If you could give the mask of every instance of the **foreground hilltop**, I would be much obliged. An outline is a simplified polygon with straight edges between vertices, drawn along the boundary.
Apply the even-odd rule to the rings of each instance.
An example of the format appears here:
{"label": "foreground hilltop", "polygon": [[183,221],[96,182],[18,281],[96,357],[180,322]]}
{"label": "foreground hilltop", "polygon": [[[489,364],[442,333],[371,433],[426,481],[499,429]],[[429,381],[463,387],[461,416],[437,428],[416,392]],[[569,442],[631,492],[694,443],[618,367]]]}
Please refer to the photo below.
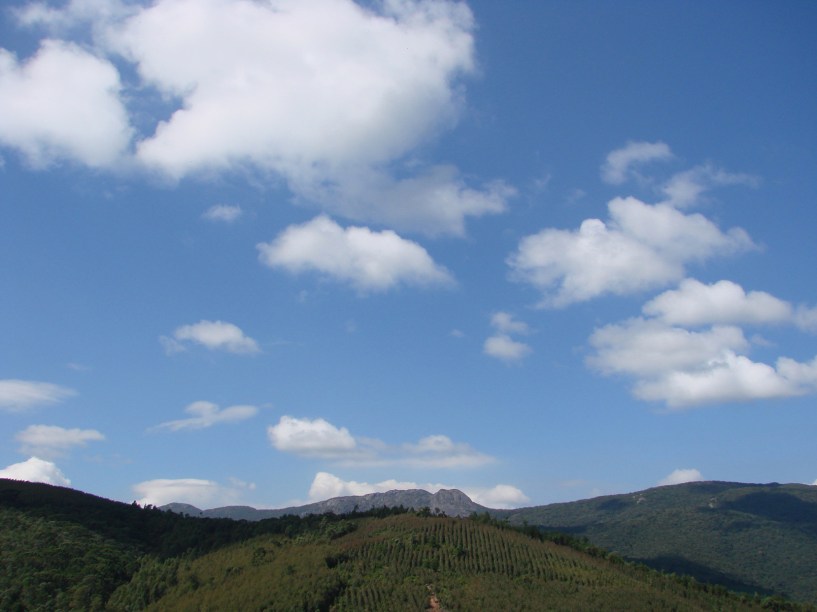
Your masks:
{"label": "foreground hilltop", "polygon": [[638,492],[513,510],[492,510],[476,504],[460,491],[452,490],[431,494],[425,491],[401,491],[337,498],[314,504],[277,510],[257,510],[246,507],[227,507],[202,511],[192,506],[173,504],[164,508],[197,516],[255,520],[288,514],[303,516],[328,512],[342,513],[384,507],[425,508],[451,516],[468,516],[474,513],[485,513],[518,526],[528,525],[546,532],[560,532],[587,539],[591,544],[662,571],[692,576],[699,581],[722,585],[744,593],[779,594],[802,601],[817,602],[817,487],[797,484],[752,484],[728,482],[696,482],[653,488]]}
{"label": "foreground hilltop", "polygon": [[329,514],[273,518],[253,522],[193,517],[106,500],[69,489],[0,479],[0,610],[82,609],[89,610],[265,609],[270,610],[525,610],[564,609],[693,610],[796,609],[800,607],[776,598],[731,594],[722,587],[702,585],[690,579],[667,576],[564,536],[548,539],[535,529],[516,529],[485,514],[463,519],[385,509],[344,516]]}

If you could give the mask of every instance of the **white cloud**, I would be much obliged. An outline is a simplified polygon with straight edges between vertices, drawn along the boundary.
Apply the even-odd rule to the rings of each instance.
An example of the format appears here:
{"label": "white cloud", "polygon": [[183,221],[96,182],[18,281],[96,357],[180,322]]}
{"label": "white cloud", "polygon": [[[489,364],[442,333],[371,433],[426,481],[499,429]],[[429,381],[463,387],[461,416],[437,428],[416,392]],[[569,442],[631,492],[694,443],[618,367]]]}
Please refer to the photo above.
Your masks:
{"label": "white cloud", "polygon": [[0,471],[0,478],[3,478],[33,482],[38,482],[61,486],[69,486],[71,483],[54,463],[43,460],[37,457],[32,457],[24,462],[10,465]]}
{"label": "white cloud", "polygon": [[210,507],[234,504],[239,500],[243,487],[229,487],[221,485],[214,481],[190,478],[180,479],[158,479],[140,482],[132,486],[133,491],[140,497],[137,501],[140,505],[148,505],[161,506],[172,502],[187,503],[205,509]]}
{"label": "white cloud", "polygon": [[21,449],[24,453],[41,457],[50,458],[59,456],[71,450],[75,447],[84,447],[90,441],[100,441],[105,439],[104,435],[95,429],[80,429],[76,428],[68,429],[57,426],[39,425],[31,425],[16,435],[15,439],[22,444]]}
{"label": "white cloud", "polygon": [[227,223],[231,223],[238,219],[243,213],[241,207],[236,205],[214,205],[204,212],[202,216],[205,219],[211,221],[218,221]]}
{"label": "white cloud", "polygon": [[312,419],[300,419],[288,416],[282,416],[277,425],[268,427],[268,436],[274,447],[280,451],[292,453],[309,457],[335,458],[357,452],[357,444],[355,440],[346,428],[338,428],[322,418]]}
{"label": "white cloud", "polygon": [[367,9],[350,0],[277,0],[263,3],[246,0],[160,0],[113,27],[105,42],[135,65],[141,78],[167,97],[179,99],[179,109],[157,126],[155,133],[137,144],[137,156],[142,162],[176,178],[203,171],[224,171],[249,166],[283,177],[296,194],[348,218],[437,233],[462,233],[464,217],[504,211],[508,189],[497,182],[475,190],[466,186],[455,170],[443,165],[405,179],[394,178],[387,167],[455,122],[462,103],[461,78],[475,72],[472,13],[463,2],[386,2]]}
{"label": "white cloud", "polygon": [[532,352],[531,347],[524,343],[512,339],[509,334],[528,334],[531,330],[527,324],[518,320],[512,315],[506,312],[498,311],[491,316],[491,324],[497,332],[485,340],[483,347],[484,354],[488,355],[507,362],[512,362],[521,360]]}
{"label": "white cloud", "polygon": [[348,0],[283,0],[261,3],[244,0],[159,0],[124,22],[107,42],[136,64],[141,77],[167,95],[182,97],[181,108],[158,127],[155,135],[139,144],[139,157],[177,177],[207,167],[227,167],[247,160],[296,177],[311,173],[314,166],[338,167],[352,162],[381,163],[407,151],[454,117],[460,100],[452,83],[459,75],[473,71],[473,18],[465,4],[393,2],[383,4],[384,15],[375,14]]}
{"label": "white cloud", "polygon": [[46,40],[34,56],[22,64],[8,51],[0,48],[0,143],[19,150],[34,167],[41,167],[59,159],[76,160],[92,167],[109,166],[118,161],[128,148],[132,133],[126,111],[119,98],[121,86],[118,73],[112,64],[93,55],[73,44],[54,40]]}
{"label": "white cloud", "polygon": [[433,493],[443,489],[460,489],[476,503],[492,508],[507,508],[518,507],[530,500],[519,488],[505,484],[500,484],[490,488],[480,487],[458,487],[441,484],[407,482],[391,479],[372,484],[366,482],[346,481],[332,474],[325,472],[318,472],[315,477],[309,491],[309,501],[314,502],[344,496],[360,496],[372,493],[380,493],[395,490],[409,490],[420,489]]}
{"label": "white cloud", "polygon": [[817,358],[805,364],[785,357],[778,359],[774,367],[753,361],[744,355],[749,346],[740,329],[727,326],[715,326],[705,331],[692,331],[667,325],[657,320],[634,319],[621,324],[609,325],[596,330],[589,340],[596,352],[588,358],[588,363],[607,374],[616,373],[634,378],[633,395],[644,400],[665,402],[671,409],[715,403],[791,397],[817,392]]}
{"label": "white cloud", "polygon": [[665,203],[678,208],[685,208],[699,202],[703,193],[715,187],[733,185],[742,185],[752,187],[756,187],[759,182],[757,178],[746,174],[727,172],[709,165],[702,165],[676,174],[660,189],[667,197]]}
{"label": "white cloud", "polygon": [[653,161],[660,161],[673,158],[669,146],[662,142],[649,143],[645,142],[628,142],[623,148],[615,150],[609,153],[601,169],[601,177],[605,182],[616,185],[626,182],[634,172],[633,167]]}
{"label": "white cloud", "polygon": [[664,285],[682,279],[687,264],[708,259],[716,255],[729,254],[752,248],[752,241],[742,229],[734,228],[723,234],[714,223],[699,214],[685,214],[666,204],[649,205],[634,198],[614,198],[608,205],[610,219],[606,223],[598,219],[586,219],[575,232],[548,228],[521,240],[518,251],[507,258],[514,279],[531,284],[545,294],[540,305],[558,307],[608,294],[625,295]]}
{"label": "white cloud", "polygon": [[658,482],[658,486],[673,485],[681,484],[685,483],[702,481],[703,477],[700,471],[696,469],[677,469]]}
{"label": "white cloud", "polygon": [[37,406],[59,403],[63,400],[77,394],[74,390],[50,383],[13,379],[0,380],[0,410],[15,412],[24,411]]}
{"label": "white cloud", "polygon": [[513,362],[518,361],[529,355],[532,351],[531,347],[524,343],[516,341],[505,334],[497,334],[487,338],[484,343],[483,350],[485,354],[507,362]]}
{"label": "white cloud", "polygon": [[622,323],[608,325],[594,331],[590,339],[590,344],[597,352],[588,359],[589,364],[608,374],[613,373],[632,375],[640,378],[645,377],[659,376],[668,371],[695,369],[728,352],[746,351],[750,345],[739,328],[730,326],[717,326],[705,331],[696,332],[677,327],[667,326],[659,321],[636,318]]}
{"label": "white cloud", "polygon": [[255,340],[245,335],[243,331],[237,326],[229,322],[203,320],[195,324],[181,326],[175,330],[172,338],[162,336],[160,340],[168,354],[186,350],[186,343],[193,343],[201,345],[211,350],[221,350],[238,354],[251,354],[260,352],[260,348]]}
{"label": "white cloud", "polygon": [[185,408],[185,412],[193,416],[189,418],[165,422],[155,427],[159,429],[168,429],[172,431],[177,431],[185,429],[204,429],[220,423],[229,423],[241,421],[251,418],[257,414],[258,410],[255,406],[247,405],[235,405],[220,410],[218,405],[207,401],[197,401],[190,404]]}
{"label": "white cloud", "polygon": [[517,508],[531,501],[522,490],[514,486],[505,484],[499,484],[490,488],[474,488],[466,487],[462,489],[474,502],[487,507],[497,509]]}
{"label": "white cloud", "polygon": [[505,312],[499,311],[492,314],[491,319],[491,325],[498,331],[502,333],[528,334],[530,331],[528,324],[518,320],[512,315]]}
{"label": "white cloud", "polygon": [[[104,55],[129,63],[137,79],[126,95],[143,111],[139,122],[149,124],[130,157],[172,179],[250,169],[271,180],[283,180],[300,200],[346,218],[431,234],[463,234],[466,218],[502,212],[515,190],[498,180],[470,187],[457,168],[447,165],[428,166],[410,157],[413,151],[455,125],[464,103],[463,80],[476,73],[473,15],[465,3],[442,0],[433,2],[396,0],[362,5],[351,0],[160,0],[147,4],[99,0],[71,0],[58,9],[40,1],[15,11],[21,24],[45,26],[58,34],[90,26],[95,55],[74,48],[87,71],[64,53],[58,58],[66,68],[54,77],[35,81],[49,96],[14,85],[14,97],[46,106],[47,114],[19,105],[8,123],[34,133],[9,144],[26,148],[33,160],[52,156],[46,145],[92,166],[106,165],[127,149],[132,135],[119,93],[119,75]],[[157,95],[176,108],[167,115],[144,116],[145,100]],[[43,129],[49,135],[42,144],[35,139]]]}
{"label": "white cloud", "polygon": [[678,289],[665,292],[645,304],[642,310],[645,314],[657,317],[669,324],[696,326],[710,324],[759,323],[778,323],[793,320],[794,310],[791,305],[767,293],[758,291],[745,292],[741,286],[733,282],[724,280],[708,285],[694,279],[685,279],[680,284]]}
{"label": "white cloud", "polygon": [[417,285],[447,284],[452,282],[451,276],[443,267],[436,265],[425,249],[416,243],[402,238],[392,231],[375,232],[365,227],[349,227],[344,229],[327,217],[320,216],[304,224],[289,227],[272,242],[257,244],[260,260],[269,267],[286,269],[294,274],[311,270],[341,281],[350,283],[360,291],[384,291],[402,284]]}
{"label": "white cloud", "polygon": [[456,468],[470,468],[479,467],[495,461],[493,457],[477,451],[467,444],[455,442],[447,436],[438,434],[425,437],[415,443],[406,443],[399,445],[389,445],[379,440],[353,436],[346,427],[338,427],[321,418],[314,419],[283,416],[277,425],[268,427],[268,436],[272,444],[277,450],[306,457],[326,459],[342,465],[369,466],[397,465],[425,469]]}

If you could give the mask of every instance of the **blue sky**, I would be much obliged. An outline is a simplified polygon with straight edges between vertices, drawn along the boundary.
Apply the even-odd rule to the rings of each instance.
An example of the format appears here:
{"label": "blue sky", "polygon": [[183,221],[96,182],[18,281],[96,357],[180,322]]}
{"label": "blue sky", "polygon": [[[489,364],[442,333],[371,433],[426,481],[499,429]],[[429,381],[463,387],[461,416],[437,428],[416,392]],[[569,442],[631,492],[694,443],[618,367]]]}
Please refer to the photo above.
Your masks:
{"label": "blue sky", "polygon": [[65,2],[7,2],[0,17],[0,475],[63,484],[125,502],[273,507],[395,488],[459,487],[485,506],[502,507],[550,503],[697,479],[816,483],[817,263],[817,6],[811,2],[495,2],[303,0],[72,0]]}

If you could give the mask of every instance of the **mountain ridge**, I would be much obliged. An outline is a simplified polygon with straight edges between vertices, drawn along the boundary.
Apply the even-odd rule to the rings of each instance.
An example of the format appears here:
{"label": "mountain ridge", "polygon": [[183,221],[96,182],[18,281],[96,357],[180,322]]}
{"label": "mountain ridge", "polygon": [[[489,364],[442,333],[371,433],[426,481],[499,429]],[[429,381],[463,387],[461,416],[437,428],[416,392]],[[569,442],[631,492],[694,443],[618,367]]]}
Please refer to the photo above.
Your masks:
{"label": "mountain ridge", "polygon": [[277,509],[258,509],[248,506],[226,506],[203,510],[189,504],[175,502],[161,506],[160,509],[188,515],[209,518],[225,518],[254,521],[290,515],[303,517],[312,514],[322,514],[330,512],[337,514],[347,514],[357,511],[363,512],[383,507],[391,508],[401,506],[409,509],[420,510],[427,507],[432,514],[442,513],[448,516],[465,517],[474,513],[493,512],[496,511],[473,502],[466,494],[457,489],[441,489],[434,494],[422,489],[414,489],[402,490],[397,489],[384,492],[377,492],[356,496],[342,496],[308,504]]}

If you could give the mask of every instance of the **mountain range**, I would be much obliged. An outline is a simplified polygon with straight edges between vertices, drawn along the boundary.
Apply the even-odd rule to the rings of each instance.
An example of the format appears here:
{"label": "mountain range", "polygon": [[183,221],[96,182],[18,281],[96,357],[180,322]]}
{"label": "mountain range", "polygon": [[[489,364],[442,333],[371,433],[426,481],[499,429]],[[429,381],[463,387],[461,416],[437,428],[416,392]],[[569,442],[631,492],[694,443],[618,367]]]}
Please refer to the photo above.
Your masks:
{"label": "mountain range", "polygon": [[279,509],[257,509],[247,506],[227,506],[204,510],[188,504],[180,503],[173,503],[161,506],[161,509],[196,517],[215,518],[256,521],[288,515],[305,516],[329,513],[340,514],[348,514],[356,511],[363,512],[383,507],[390,508],[402,507],[415,510],[426,508],[433,514],[442,514],[453,517],[467,517],[474,513],[495,512],[474,502],[464,493],[455,489],[442,489],[434,493],[418,489],[410,490],[395,490],[358,496],[345,496],[300,506],[296,506]]}

